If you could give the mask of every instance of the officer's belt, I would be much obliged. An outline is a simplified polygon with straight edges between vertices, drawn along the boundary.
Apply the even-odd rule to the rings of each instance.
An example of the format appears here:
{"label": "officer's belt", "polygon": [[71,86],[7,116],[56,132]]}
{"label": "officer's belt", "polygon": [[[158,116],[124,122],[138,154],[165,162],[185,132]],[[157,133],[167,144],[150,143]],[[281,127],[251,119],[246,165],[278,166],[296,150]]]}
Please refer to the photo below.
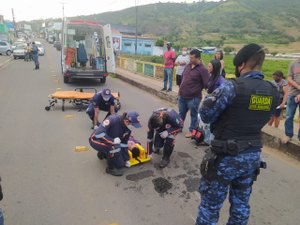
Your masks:
{"label": "officer's belt", "polygon": [[261,140],[244,140],[246,141],[229,140],[225,141],[221,140],[214,140],[211,142],[212,150],[213,152],[217,154],[225,154],[236,155],[243,151],[248,149],[251,148],[260,148],[263,146]]}

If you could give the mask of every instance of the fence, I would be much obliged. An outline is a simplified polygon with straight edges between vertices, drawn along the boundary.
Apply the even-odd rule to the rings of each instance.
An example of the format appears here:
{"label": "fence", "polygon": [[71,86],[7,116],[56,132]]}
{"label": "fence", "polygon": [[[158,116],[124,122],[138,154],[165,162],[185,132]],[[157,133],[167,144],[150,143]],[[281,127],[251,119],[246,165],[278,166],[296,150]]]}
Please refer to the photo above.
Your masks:
{"label": "fence", "polygon": [[[121,57],[117,57],[117,66],[121,68],[129,71],[158,79],[163,79],[164,75],[164,67],[162,64],[147,62],[137,60],[130,58]],[[176,79],[176,76],[173,76],[174,79]],[[175,74],[175,69],[173,73]]]}
{"label": "fence", "polygon": [[[163,79],[164,75],[164,66],[161,64],[148,62],[136,60],[132,58],[120,57],[119,55],[116,60],[117,62],[117,66],[121,68],[129,71],[158,79]],[[236,77],[232,74],[227,74],[226,77],[229,78],[233,78]],[[174,74],[173,78],[175,81],[176,77],[175,75],[176,71],[177,70],[174,70],[173,73]]]}

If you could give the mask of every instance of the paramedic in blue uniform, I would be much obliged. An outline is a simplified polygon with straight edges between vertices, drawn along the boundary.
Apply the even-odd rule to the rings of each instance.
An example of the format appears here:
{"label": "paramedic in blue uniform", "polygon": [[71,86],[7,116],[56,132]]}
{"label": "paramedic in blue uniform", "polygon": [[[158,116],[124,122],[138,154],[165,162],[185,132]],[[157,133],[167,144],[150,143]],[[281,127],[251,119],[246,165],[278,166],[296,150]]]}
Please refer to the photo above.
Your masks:
{"label": "paramedic in blue uniform", "polygon": [[166,167],[170,161],[170,157],[173,151],[175,143],[175,138],[178,133],[182,131],[183,126],[183,122],[179,114],[175,110],[166,108],[162,108],[154,111],[151,116],[148,122],[147,145],[147,151],[150,156],[154,153],[159,154],[160,148],[163,148],[163,156],[159,166],[162,168]]}
{"label": "paramedic in blue uniform", "polygon": [[234,59],[234,65],[236,69],[236,78],[225,82],[223,86],[215,90],[212,95],[205,99],[200,109],[200,115],[202,120],[206,123],[212,123],[212,132],[215,137],[201,164],[201,172],[202,176],[199,189],[201,197],[196,225],[214,225],[218,223],[219,216],[219,212],[229,191],[230,213],[227,225],[246,225],[249,217],[250,211],[249,201],[252,188],[253,181],[255,181],[261,167],[266,167],[265,163],[261,162],[260,158],[262,145],[261,134],[261,130],[274,113],[277,106],[278,93],[275,87],[269,82],[263,80],[264,76],[261,69],[265,58],[265,53],[263,49],[256,44],[249,44],[242,48],[238,53]]}
{"label": "paramedic in blue uniform", "polygon": [[106,173],[116,176],[122,176],[123,174],[122,168],[125,166],[130,167],[129,161],[128,146],[128,140],[131,134],[130,125],[134,126],[136,128],[140,128],[141,126],[139,118],[139,114],[136,112],[130,112],[126,113],[123,113],[123,115],[116,115],[118,114],[111,115],[103,121],[100,125],[92,134],[89,139],[90,144],[98,153],[98,158],[103,159],[107,159],[107,164]]}
{"label": "paramedic in blue uniform", "polygon": [[105,118],[106,118],[110,115],[115,113],[115,104],[114,100],[115,100],[109,89],[104,89],[101,91],[96,93],[93,97],[90,104],[87,109],[86,112],[93,123],[93,128],[96,129],[98,128],[99,124],[98,120],[99,116],[100,110],[107,112],[108,112]]}

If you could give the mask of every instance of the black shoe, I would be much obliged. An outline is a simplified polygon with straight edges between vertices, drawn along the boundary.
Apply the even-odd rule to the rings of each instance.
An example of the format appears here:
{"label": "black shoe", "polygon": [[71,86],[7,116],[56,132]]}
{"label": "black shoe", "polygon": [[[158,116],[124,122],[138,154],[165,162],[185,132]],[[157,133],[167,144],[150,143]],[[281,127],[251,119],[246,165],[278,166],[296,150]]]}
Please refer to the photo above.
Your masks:
{"label": "black shoe", "polygon": [[105,155],[100,152],[98,152],[97,155],[97,157],[101,160],[105,159],[106,158]]}
{"label": "black shoe", "polygon": [[170,160],[171,159],[167,159],[163,158],[160,163],[159,166],[160,168],[164,168],[169,164]]}
{"label": "black shoe", "polygon": [[166,88],[162,88],[161,91],[166,91],[167,89]]}
{"label": "black shoe", "polygon": [[106,173],[110,174],[114,176],[122,176],[123,175],[123,171],[119,169],[114,168],[110,168],[108,166],[106,169]]}
{"label": "black shoe", "polygon": [[173,89],[168,89],[167,92],[171,92],[172,90]]}

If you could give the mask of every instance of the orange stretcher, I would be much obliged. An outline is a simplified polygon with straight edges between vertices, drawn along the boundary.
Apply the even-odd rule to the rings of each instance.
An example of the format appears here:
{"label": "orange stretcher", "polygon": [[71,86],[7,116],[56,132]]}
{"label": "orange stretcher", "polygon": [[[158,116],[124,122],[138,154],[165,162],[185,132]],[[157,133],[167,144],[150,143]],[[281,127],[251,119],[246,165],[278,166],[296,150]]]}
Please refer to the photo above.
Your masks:
{"label": "orange stretcher", "polygon": [[[57,91],[50,95],[49,96],[49,105],[45,107],[45,110],[48,111],[58,103],[58,99],[62,101],[62,111],[66,110],[65,109],[65,102],[67,101],[72,104],[76,107],[81,108],[86,107],[90,104],[91,100],[93,97],[97,92],[98,91],[94,88],[77,88],[73,91]],[[112,96],[113,95],[115,99],[115,103],[119,108],[121,107],[120,100],[120,93],[118,92],[112,92]]]}

